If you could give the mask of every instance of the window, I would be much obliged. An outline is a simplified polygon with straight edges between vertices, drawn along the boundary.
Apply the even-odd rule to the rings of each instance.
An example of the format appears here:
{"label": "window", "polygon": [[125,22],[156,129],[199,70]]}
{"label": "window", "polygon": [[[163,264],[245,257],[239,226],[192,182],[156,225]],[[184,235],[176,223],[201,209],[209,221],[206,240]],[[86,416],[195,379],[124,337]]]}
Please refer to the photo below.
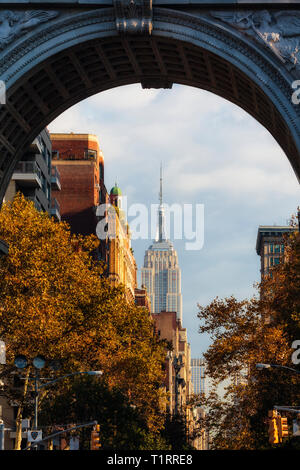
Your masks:
{"label": "window", "polygon": [[280,245],[275,245],[275,253],[280,253]]}
{"label": "window", "polygon": [[52,150],[52,160],[59,160],[59,151],[57,150]]}
{"label": "window", "polygon": [[274,263],[275,265],[279,265],[280,261],[280,259],[281,258],[278,257],[274,258]]}
{"label": "window", "polygon": [[95,150],[90,149],[86,149],[84,152],[84,159],[88,160],[92,160],[95,161],[97,157],[97,151]]}

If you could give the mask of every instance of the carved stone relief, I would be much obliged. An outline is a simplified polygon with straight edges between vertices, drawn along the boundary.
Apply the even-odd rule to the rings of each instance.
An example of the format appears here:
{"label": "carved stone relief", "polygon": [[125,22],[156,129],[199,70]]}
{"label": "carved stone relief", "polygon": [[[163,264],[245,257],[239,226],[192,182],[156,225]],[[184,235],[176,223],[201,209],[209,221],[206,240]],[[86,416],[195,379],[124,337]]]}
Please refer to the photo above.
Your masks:
{"label": "carved stone relief", "polygon": [[152,0],[113,0],[115,10],[116,20],[116,27],[120,34],[142,34],[140,35],[148,34],[150,35],[152,31]]}
{"label": "carved stone relief", "polygon": [[59,15],[57,11],[39,11],[37,10],[21,12],[5,10],[6,11],[0,11],[0,50],[4,49],[6,45],[7,45],[19,37],[27,31],[33,28],[39,24],[47,21]]}
{"label": "carved stone relief", "polygon": [[282,62],[287,64],[291,68],[296,68],[300,70],[300,11],[275,11],[260,10],[256,11],[211,11],[209,15],[227,23],[258,41],[265,44]]}

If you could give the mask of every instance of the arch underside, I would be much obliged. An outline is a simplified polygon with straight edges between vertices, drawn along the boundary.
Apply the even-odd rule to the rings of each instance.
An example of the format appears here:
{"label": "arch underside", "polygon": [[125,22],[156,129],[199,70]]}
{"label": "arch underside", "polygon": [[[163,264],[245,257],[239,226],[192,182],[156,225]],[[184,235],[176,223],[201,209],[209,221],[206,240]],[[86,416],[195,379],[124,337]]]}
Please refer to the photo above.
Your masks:
{"label": "arch underside", "polygon": [[8,90],[6,106],[0,106],[0,177],[2,181],[0,195],[1,201],[16,163],[24,151],[24,146],[28,145],[40,131],[56,117],[71,106],[93,94],[115,87],[140,82],[145,87],[169,88],[173,82],[204,89],[223,97],[241,107],[263,125],[273,135],[288,157],[299,179],[300,176],[300,155],[290,130],[284,118],[275,105],[257,84],[239,68],[223,58],[208,50],[190,43],[154,34],[150,36],[117,36],[94,39],[68,48],[50,57],[28,72]]}

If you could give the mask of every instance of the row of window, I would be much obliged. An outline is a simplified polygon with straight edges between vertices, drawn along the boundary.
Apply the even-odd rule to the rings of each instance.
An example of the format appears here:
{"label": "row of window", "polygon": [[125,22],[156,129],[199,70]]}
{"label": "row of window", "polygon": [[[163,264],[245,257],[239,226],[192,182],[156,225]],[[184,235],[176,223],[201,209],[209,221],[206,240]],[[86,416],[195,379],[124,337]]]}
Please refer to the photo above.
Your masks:
{"label": "row of window", "polygon": [[269,260],[269,265],[272,266],[279,265],[280,261],[280,258],[278,257],[270,257]]}
{"label": "row of window", "polygon": [[[83,159],[88,160],[96,161],[97,159],[97,150],[89,149],[85,149]],[[70,148],[63,152],[61,152],[61,155],[65,155],[69,160],[75,160],[76,158],[75,154],[73,153],[72,152],[72,148]],[[59,160],[60,158],[60,152],[57,150],[53,149],[52,152],[52,159],[55,160]],[[100,172],[102,175],[103,171],[102,165],[100,165]]]}
{"label": "row of window", "polygon": [[266,253],[284,253],[284,244],[271,244],[273,243],[266,245]]}

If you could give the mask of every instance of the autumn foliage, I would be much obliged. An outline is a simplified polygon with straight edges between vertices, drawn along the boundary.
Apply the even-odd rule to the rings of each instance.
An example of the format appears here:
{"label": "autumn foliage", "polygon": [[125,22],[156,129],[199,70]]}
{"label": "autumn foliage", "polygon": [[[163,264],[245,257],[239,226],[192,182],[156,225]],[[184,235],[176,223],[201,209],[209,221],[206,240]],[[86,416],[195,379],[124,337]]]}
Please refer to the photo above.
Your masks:
{"label": "autumn foliage", "polygon": [[[222,299],[217,298],[209,305],[205,307],[199,306],[198,317],[201,321],[200,332],[210,334],[213,342],[204,355],[207,365],[207,374],[213,385],[209,394],[201,400],[207,411],[205,426],[209,428],[211,439],[211,447],[215,449],[269,449],[267,420],[268,412],[275,406],[299,406],[300,398],[300,376],[283,369],[271,369],[257,370],[256,364],[260,363],[281,365],[294,368],[299,370],[299,365],[292,362],[294,340],[300,340],[300,233],[296,231],[285,240],[285,259],[281,264],[273,268],[271,272],[258,287],[259,295],[253,298],[240,301],[233,297]],[[293,447],[298,446],[299,438],[286,440],[283,445]],[[294,417],[291,413],[288,417],[290,425]],[[221,386],[224,390],[223,398],[220,393]]]}
{"label": "autumn foliage", "polygon": [[40,353],[48,359],[60,359],[63,366],[58,375],[79,370],[103,370],[105,380],[109,387],[118,387],[137,408],[145,419],[150,430],[157,431],[163,425],[159,412],[164,399],[160,386],[163,380],[163,365],[165,354],[165,345],[154,336],[152,320],[145,309],[126,302],[122,286],[114,289],[103,273],[103,267],[95,262],[90,255],[99,243],[95,237],[73,236],[65,223],[56,223],[47,214],[37,212],[33,204],[18,194],[12,204],[4,204],[0,214],[0,238],[9,243],[9,255],[0,260],[0,338],[6,341],[8,364],[12,365],[15,355],[23,354],[31,358]]}

